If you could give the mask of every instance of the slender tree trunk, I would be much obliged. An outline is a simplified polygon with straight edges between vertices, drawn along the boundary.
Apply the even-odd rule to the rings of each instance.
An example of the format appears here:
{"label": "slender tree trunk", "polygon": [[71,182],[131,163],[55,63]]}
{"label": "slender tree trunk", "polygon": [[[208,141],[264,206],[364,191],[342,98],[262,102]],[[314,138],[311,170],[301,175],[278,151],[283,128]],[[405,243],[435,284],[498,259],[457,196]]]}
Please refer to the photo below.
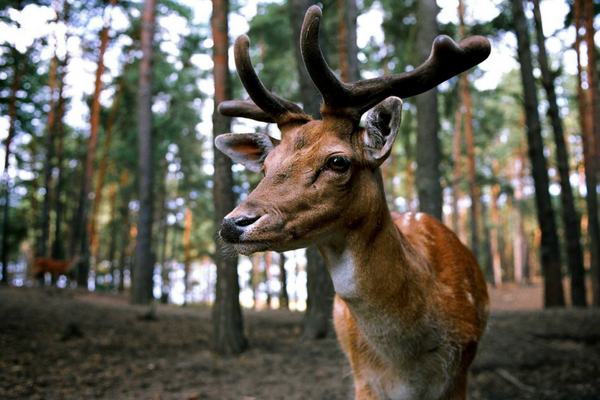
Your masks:
{"label": "slender tree trunk", "polygon": [[112,138],[112,135],[120,98],[123,89],[125,72],[129,63],[125,63],[120,81],[117,89],[115,93],[111,107],[107,124],[105,140],[103,146],[103,151],[96,183],[95,194],[93,203],[92,216],[90,220],[89,232],[90,232],[93,259],[98,263],[99,237],[97,229],[97,221],[101,202],[103,195],[103,189],[107,166],[107,162],[109,150]]}
{"label": "slender tree trunk", "polygon": [[[78,282],[79,285],[86,285],[88,277],[90,260],[89,261],[90,250],[88,246],[88,212],[89,204],[88,195],[92,186],[95,155],[98,136],[98,132],[101,106],[99,100],[100,95],[103,86],[101,78],[105,68],[104,63],[104,55],[108,42],[108,33],[110,25],[110,19],[108,23],[101,31],[101,42],[97,66],[94,95],[93,97],[90,123],[91,127],[87,156],[85,172],[84,189],[84,200],[81,214],[80,239],[80,254],[82,258],[79,263]],[[117,0],[111,0],[109,7],[113,10]]]}
{"label": "slender tree trunk", "polygon": [[[48,113],[46,129],[47,138],[46,143],[46,153],[44,177],[44,197],[42,211],[42,230],[38,256],[43,257],[47,257],[47,249],[49,237],[50,217],[51,190],[50,188],[52,176],[54,152],[55,148],[55,136],[56,131],[55,120],[57,108],[56,89],[56,79],[59,61],[56,52],[56,45],[55,47],[55,54],[51,61],[49,81],[50,98],[49,105],[50,109]],[[57,16],[56,22],[59,20]]]}
{"label": "slender tree trunk", "polygon": [[116,202],[117,186],[116,184],[112,184],[109,189],[110,215],[110,219],[109,228],[111,233],[110,237],[110,241],[108,255],[108,260],[110,264],[110,274],[111,278],[110,283],[110,287],[114,289],[115,287],[115,280],[116,262],[115,258],[116,254],[116,246],[118,233],[117,212]]}
{"label": "slender tree trunk", "polygon": [[[584,0],[585,26],[585,39],[587,46],[587,57],[588,61],[587,65],[588,87],[588,100],[590,115],[589,115],[593,122],[591,128],[595,136],[596,147],[595,154],[600,153],[600,100],[598,92],[598,87],[599,83],[598,79],[597,60],[596,47],[594,39],[596,32],[594,25],[595,13],[593,0]],[[596,166],[597,170],[597,180],[600,179],[600,163],[597,162]]]}
{"label": "slender tree trunk", "polygon": [[254,310],[259,310],[258,303],[259,292],[260,274],[260,253],[256,253],[251,256],[252,270],[251,279],[251,283],[253,294],[253,306]]}
{"label": "slender tree trunk", "polygon": [[[441,177],[439,167],[441,155],[440,145],[438,136],[439,124],[437,89],[431,90],[416,97],[418,127],[417,132],[417,149],[416,160],[417,164],[416,179],[420,210],[442,221],[442,189],[440,181]],[[417,64],[424,62],[429,56],[433,42],[439,33],[437,22],[438,7],[435,0],[422,0],[417,3],[417,19],[418,23],[417,44]]]}
{"label": "slender tree trunk", "polygon": [[190,293],[191,273],[190,275],[191,257],[191,236],[193,217],[193,213],[191,207],[188,207],[186,213],[184,220],[183,244],[184,248],[184,281],[185,285],[184,294],[184,303],[187,304]]}
{"label": "slender tree trunk", "polygon": [[[244,335],[243,326],[243,320],[239,300],[239,287],[237,267],[237,257],[226,257],[221,253],[218,235],[215,235],[216,246],[215,259],[217,270],[216,297],[212,310],[212,348],[221,355],[239,354],[247,348],[247,340]],[[215,84],[213,123],[214,137],[224,133],[230,132],[231,119],[220,115],[217,111],[218,104],[231,98],[230,75],[228,65],[228,51],[229,47],[228,26],[229,0],[212,0],[213,12],[211,18],[211,26],[213,34],[213,73]],[[213,148],[214,160],[213,191],[214,219],[215,229],[218,230],[224,217],[235,207],[235,200],[233,191],[232,162],[226,155]]]}
{"label": "slender tree trunk", "polygon": [[499,230],[499,218],[497,206],[497,202],[500,189],[499,184],[492,185],[492,193],[490,203],[490,218],[491,222],[490,235],[490,244],[492,259],[492,268],[494,280],[494,285],[498,287],[502,285],[502,269],[500,253],[499,238],[498,232]]}
{"label": "slender tree trunk", "polygon": [[547,57],[540,9],[538,0],[533,0],[534,8],[534,16],[538,46],[538,58],[542,76],[542,81],[549,104],[548,114],[552,125],[556,147],[557,167],[559,172],[561,189],[561,197],[563,209],[563,218],[567,251],[567,262],[571,276],[571,300],[573,306],[583,307],[587,305],[586,299],[585,276],[579,219],[575,207],[572,190],[569,179],[569,165],[568,154],[564,137],[564,132],[557,102],[554,79],[550,70]]}
{"label": "slender tree trunk", "polygon": [[338,6],[338,43],[340,62],[341,77],[343,82],[354,82],[360,79],[358,64],[358,50],[356,33],[357,31],[357,7],[356,0],[337,0]]}
{"label": "slender tree trunk", "polygon": [[459,103],[455,115],[454,133],[453,142],[453,159],[454,163],[453,172],[452,184],[453,202],[452,206],[453,210],[452,217],[452,222],[453,230],[458,233],[459,231],[459,208],[458,201],[460,197],[461,160],[461,129],[462,121],[461,104]]}
{"label": "slender tree trunk", "polygon": [[596,49],[594,39],[595,35],[594,20],[594,5],[592,0],[584,0],[585,6],[585,23],[586,33],[585,38],[587,45],[588,106],[589,130],[587,144],[589,148],[589,157],[596,165],[590,165],[590,170],[586,169],[586,175],[595,175],[592,184],[588,184],[587,196],[592,203],[588,202],[588,230],[590,237],[591,258],[590,267],[592,278],[592,302],[595,307],[600,307],[600,232],[598,216],[597,187],[600,174],[600,164],[598,156],[600,152],[600,101],[598,93],[598,79]]}
{"label": "slender tree trunk", "polygon": [[[302,340],[310,340],[325,337],[331,324],[322,318],[331,318],[332,304],[334,293],[330,275],[321,256],[316,248],[308,248],[307,253],[307,287],[308,296],[306,313],[302,321]],[[308,74],[303,62],[299,45],[295,47],[296,66],[299,72],[300,96],[305,112],[315,118],[321,119],[320,109],[321,97]],[[297,43],[300,37],[303,18],[307,9],[318,2],[311,0],[290,0],[288,4],[293,43]]]}
{"label": "slender tree trunk", "polygon": [[[581,38],[577,33],[575,46],[578,60],[578,95],[584,156],[584,161],[587,193],[586,199],[588,214],[588,225],[587,230],[589,239],[590,261],[590,268],[592,279],[592,304],[596,307],[600,306],[600,223],[598,219],[598,205],[596,189],[598,183],[596,173],[598,166],[598,156],[596,138],[594,127],[595,123],[594,118],[595,113],[593,109],[594,104],[592,96],[588,94],[587,98],[582,85],[582,77],[583,69],[581,63]],[[581,20],[581,5],[580,0],[576,0],[574,7],[574,16],[576,32],[579,32]],[[588,64],[592,64],[589,58],[588,59]],[[588,79],[592,75],[588,72]],[[592,83],[588,81],[588,86]]]}
{"label": "slender tree trunk", "polygon": [[538,111],[537,91],[533,74],[533,70],[529,36],[522,0],[511,0],[513,9],[515,30],[518,43],[518,54],[521,67],[521,77],[523,82],[529,156],[531,160],[536,197],[539,224],[542,232],[541,249],[542,268],[545,280],[544,292],[545,298],[545,307],[565,307],[562,279],[559,245],[554,217],[554,213],[549,192],[549,183],[546,160],[543,151],[543,143],[541,135],[541,128]]}
{"label": "slender tree trunk", "polygon": [[[10,197],[10,190],[8,168],[9,170],[10,145],[15,133],[16,108],[17,92],[21,86],[22,74],[22,57],[16,49],[12,48],[14,64],[13,73],[13,80],[11,86],[11,93],[9,101],[8,114],[9,120],[8,135],[4,142],[5,150],[4,171],[2,177],[2,183],[5,189],[4,215],[2,229],[2,244],[0,259],[2,263],[2,283],[8,284],[8,259],[9,251],[8,244],[9,222],[9,215],[8,213]],[[21,9],[21,5],[19,1],[19,9]]]}
{"label": "slender tree trunk", "polygon": [[[302,325],[301,340],[306,341],[323,338],[332,330],[332,317],[334,293],[333,284],[327,270],[327,266],[316,248],[311,247],[306,250],[307,266],[307,306]],[[315,305],[316,300],[321,303]],[[322,274],[323,270],[328,274]]]}
{"label": "slender tree trunk", "polygon": [[287,273],[285,269],[285,257],[284,253],[279,253],[280,257],[280,263],[279,261],[280,270],[280,274],[279,276],[281,287],[279,295],[279,302],[280,308],[289,309],[289,297],[287,289]]}
{"label": "slender tree trunk", "polygon": [[[480,197],[479,188],[476,180],[475,161],[475,153],[474,134],[472,124],[472,107],[468,79],[468,72],[465,72],[460,75],[459,82],[462,104],[465,108],[464,124],[466,145],[468,170],[469,192],[471,200],[471,250],[475,257],[480,261],[479,256],[479,198]],[[459,0],[459,28],[461,39],[466,38],[466,29],[464,21],[464,4],[462,0]]]}
{"label": "slender tree trunk", "polygon": [[[124,198],[120,208],[120,231],[122,232],[120,256],[119,259],[119,276],[118,293],[124,293],[124,279],[129,247],[132,239],[130,233],[129,210],[129,198]],[[123,172],[122,177],[127,175]]]}
{"label": "slender tree trunk", "polygon": [[[63,119],[65,112],[65,101],[64,90],[66,71],[70,54],[67,51],[62,67],[58,93],[59,97],[57,106],[56,129],[58,143],[57,144],[57,164],[58,176],[56,177],[54,187],[54,203],[53,207],[55,215],[55,219],[54,238],[52,246],[51,257],[55,259],[65,259],[65,254],[63,232],[62,226],[63,212],[63,203],[61,199],[64,179],[63,180],[64,170],[63,166],[64,154],[64,126]],[[69,259],[73,258],[74,254],[69,254]]]}
{"label": "slender tree trunk", "polygon": [[153,204],[152,191],[152,81],[154,52],[153,43],[153,38],[155,30],[155,0],[145,0],[142,18],[141,49],[143,54],[140,64],[140,75],[138,93],[138,154],[139,205],[136,256],[134,267],[132,295],[131,304],[149,304],[153,299],[153,288],[154,256],[152,250]]}
{"label": "slender tree trunk", "polygon": [[272,264],[273,260],[272,254],[269,250],[264,253],[265,269],[265,279],[266,279],[265,283],[266,297],[267,297],[266,302],[266,308],[271,309],[272,292],[271,291],[271,270],[270,268]]}

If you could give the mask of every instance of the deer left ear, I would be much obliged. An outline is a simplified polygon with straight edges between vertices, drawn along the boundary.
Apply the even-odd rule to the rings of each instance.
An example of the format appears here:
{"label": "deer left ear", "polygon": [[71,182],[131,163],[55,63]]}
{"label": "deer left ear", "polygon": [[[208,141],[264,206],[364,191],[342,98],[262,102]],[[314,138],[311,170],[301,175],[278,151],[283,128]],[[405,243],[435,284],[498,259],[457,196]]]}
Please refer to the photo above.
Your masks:
{"label": "deer left ear", "polygon": [[234,162],[242,164],[251,171],[261,173],[264,161],[268,154],[280,141],[262,133],[234,134],[230,133],[217,136],[215,140],[215,144],[218,149],[231,158]]}
{"label": "deer left ear", "polygon": [[377,105],[367,113],[364,135],[365,150],[367,159],[374,169],[379,167],[390,154],[401,123],[402,99],[395,97],[389,97]]}

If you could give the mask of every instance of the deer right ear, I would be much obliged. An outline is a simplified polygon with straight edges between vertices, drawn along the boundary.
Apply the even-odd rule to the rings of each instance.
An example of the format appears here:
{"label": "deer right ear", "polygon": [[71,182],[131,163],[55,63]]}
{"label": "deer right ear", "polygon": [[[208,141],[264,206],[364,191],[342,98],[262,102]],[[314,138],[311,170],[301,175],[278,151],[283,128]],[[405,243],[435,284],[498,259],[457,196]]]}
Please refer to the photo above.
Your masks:
{"label": "deer right ear", "polygon": [[402,99],[391,96],[377,105],[367,114],[364,135],[365,150],[367,159],[374,169],[379,167],[390,154],[395,140],[398,133],[401,121],[402,103]]}
{"label": "deer right ear", "polygon": [[262,133],[234,134],[230,133],[217,136],[215,140],[215,144],[218,149],[231,158],[234,162],[242,164],[251,171],[259,173],[262,171],[264,161],[268,154],[280,141]]}

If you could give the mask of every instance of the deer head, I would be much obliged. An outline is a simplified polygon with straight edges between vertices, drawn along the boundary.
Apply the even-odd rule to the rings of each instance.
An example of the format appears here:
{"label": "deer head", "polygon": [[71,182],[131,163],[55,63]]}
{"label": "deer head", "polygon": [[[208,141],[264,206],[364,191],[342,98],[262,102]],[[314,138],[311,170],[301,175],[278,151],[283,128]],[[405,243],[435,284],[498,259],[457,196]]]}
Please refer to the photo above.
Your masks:
{"label": "deer head", "polygon": [[[220,235],[225,242],[232,244],[238,253],[247,254],[267,250],[284,251],[343,238],[346,232],[372,220],[373,213],[388,212],[379,167],[390,153],[400,125],[402,105],[400,98],[410,97],[424,92],[483,61],[490,52],[489,42],[484,37],[472,37],[456,43],[444,35],[435,40],[430,57],[424,64],[410,72],[347,84],[340,81],[329,68],[321,52],[318,42],[319,29],[322,13],[320,7],[312,6],[306,13],[301,35],[301,47],[303,59],[310,76],[323,98],[321,109],[323,120],[314,120],[298,106],[271,93],[262,85],[251,64],[249,53],[249,38],[243,34],[235,42],[235,60],[238,73],[252,100],[222,102],[217,110],[224,115],[277,123],[282,139],[278,140],[261,133],[219,135],[216,139],[215,146],[235,161],[264,176],[257,188],[224,219]],[[359,127],[360,118],[367,110],[366,127]]]}

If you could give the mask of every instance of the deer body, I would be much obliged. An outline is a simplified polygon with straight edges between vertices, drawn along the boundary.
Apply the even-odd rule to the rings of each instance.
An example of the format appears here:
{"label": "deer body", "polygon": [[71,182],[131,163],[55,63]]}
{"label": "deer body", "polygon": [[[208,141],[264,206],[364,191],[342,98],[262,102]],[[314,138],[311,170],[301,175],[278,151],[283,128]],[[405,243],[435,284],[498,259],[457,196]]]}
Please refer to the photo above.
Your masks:
{"label": "deer body", "polygon": [[[336,269],[348,267],[335,263],[330,249],[322,248],[322,252],[328,260],[337,294],[334,305],[334,322],[338,338],[351,364],[354,374],[357,399],[422,399],[463,398],[466,387],[466,372],[474,357],[487,320],[488,300],[484,279],[473,256],[444,225],[428,215],[407,213],[389,218],[372,243],[362,243],[347,251],[355,254],[351,274],[336,274]],[[354,298],[354,294],[337,290],[351,285],[354,293],[372,293],[375,295]]]}
{"label": "deer body", "polygon": [[[484,278],[474,257],[455,235],[440,222],[424,214],[391,214],[387,206],[380,166],[390,154],[401,121],[402,101],[393,95],[415,95],[485,59],[490,45],[484,38],[469,38],[457,45],[448,38],[437,39],[429,60],[422,66],[406,74],[347,84],[340,83],[327,66],[318,47],[318,29],[321,17],[321,10],[314,5],[307,13],[302,31],[301,45],[305,64],[324,101],[321,110],[324,120],[314,120],[295,105],[268,92],[257,77],[250,62],[247,36],[236,39],[235,54],[237,71],[253,101],[221,103],[218,110],[223,114],[276,122],[282,133],[281,141],[260,133],[219,135],[214,143],[219,149],[251,170],[264,173],[264,177],[254,191],[223,220],[220,237],[242,255],[266,250],[283,251],[316,245],[327,263],[337,295],[334,304],[334,322],[339,341],[353,369],[357,399],[465,399],[467,370],[473,360],[487,320],[489,302]],[[368,110],[366,127],[359,127],[360,116]],[[448,66],[448,61],[457,61],[460,67]]]}
{"label": "deer body", "polygon": [[32,271],[34,277],[36,278],[46,273],[51,273],[54,280],[61,275],[65,275],[76,265],[79,260],[79,257],[76,257],[70,260],[63,261],[50,258],[42,257],[38,257],[34,259]]}

